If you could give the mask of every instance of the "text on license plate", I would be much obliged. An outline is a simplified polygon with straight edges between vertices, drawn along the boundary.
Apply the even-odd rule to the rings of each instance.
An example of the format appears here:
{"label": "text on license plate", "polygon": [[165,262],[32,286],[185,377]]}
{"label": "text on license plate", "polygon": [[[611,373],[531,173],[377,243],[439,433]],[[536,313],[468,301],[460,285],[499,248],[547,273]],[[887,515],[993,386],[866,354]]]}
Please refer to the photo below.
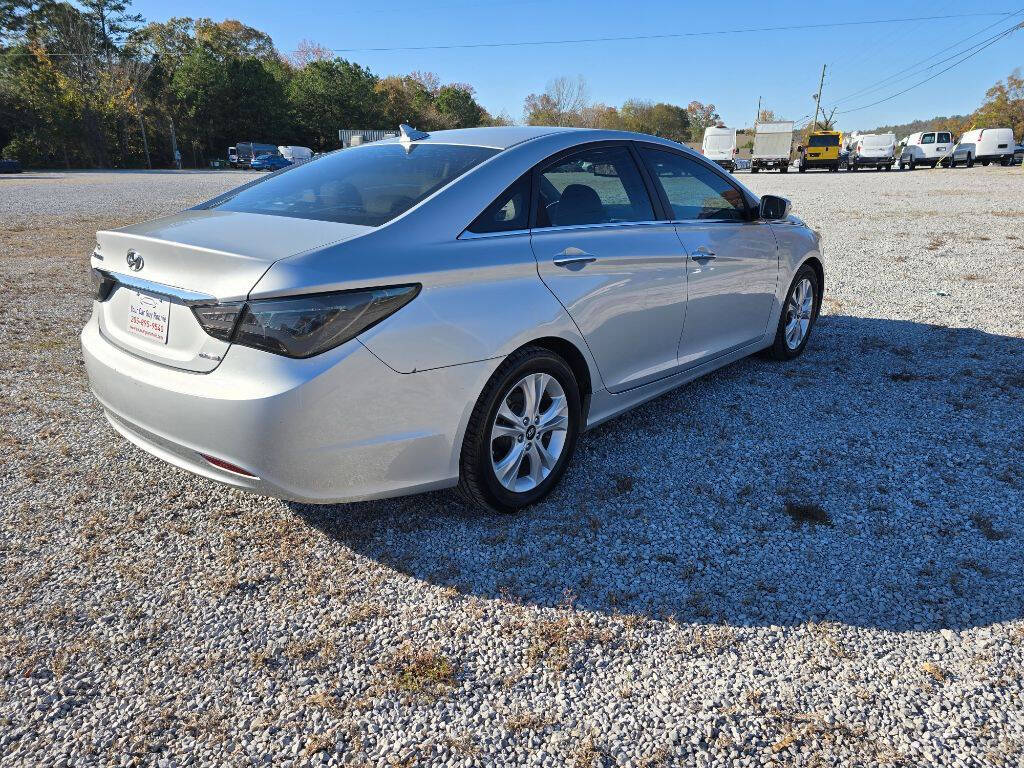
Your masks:
{"label": "text on license plate", "polygon": [[161,344],[166,344],[168,340],[168,333],[170,302],[147,294],[132,292],[130,302],[127,331],[131,333]]}

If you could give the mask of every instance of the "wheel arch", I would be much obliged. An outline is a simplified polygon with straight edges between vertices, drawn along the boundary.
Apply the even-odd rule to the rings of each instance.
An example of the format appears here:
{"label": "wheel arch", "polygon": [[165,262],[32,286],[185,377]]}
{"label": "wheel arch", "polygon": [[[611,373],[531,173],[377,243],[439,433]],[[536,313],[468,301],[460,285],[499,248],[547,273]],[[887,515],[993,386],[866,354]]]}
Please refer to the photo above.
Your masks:
{"label": "wheel arch", "polygon": [[819,300],[818,304],[815,308],[815,317],[817,317],[820,311],[820,306],[824,298],[825,284],[825,277],[823,264],[817,256],[810,256],[801,263],[801,268],[805,265],[810,266],[814,271],[818,281],[819,289]]}
{"label": "wheel arch", "polygon": [[544,348],[556,354],[566,361],[573,373],[580,391],[582,421],[585,425],[593,392],[593,377],[587,357],[576,344],[565,338],[553,336],[545,336],[523,344],[513,352],[528,346],[535,346]]}

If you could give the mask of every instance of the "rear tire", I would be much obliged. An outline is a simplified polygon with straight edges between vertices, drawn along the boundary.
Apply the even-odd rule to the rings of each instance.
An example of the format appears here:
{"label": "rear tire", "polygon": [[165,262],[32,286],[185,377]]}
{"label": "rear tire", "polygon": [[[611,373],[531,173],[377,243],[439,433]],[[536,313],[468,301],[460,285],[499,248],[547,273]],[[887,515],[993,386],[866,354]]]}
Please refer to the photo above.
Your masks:
{"label": "rear tire", "polygon": [[973,168],[974,166],[974,159],[973,157],[969,152],[966,159],[966,167],[969,168]]}
{"label": "rear tire", "polygon": [[780,168],[780,172],[783,173],[787,173],[789,169],[789,165],[782,165]]}
{"label": "rear tire", "polygon": [[784,361],[792,360],[802,354],[807,344],[820,308],[821,294],[816,271],[810,266],[805,264],[797,273],[790,286],[781,312],[774,342],[767,350],[768,356],[775,360]]}
{"label": "rear tire", "polygon": [[916,170],[916,158],[912,155],[909,160],[909,170],[913,171]]}
{"label": "rear tire", "polygon": [[990,163],[990,161],[986,159],[981,161],[983,167],[987,167]]}
{"label": "rear tire", "polygon": [[759,172],[759,167],[757,166],[752,165],[750,171],[753,175]]}
{"label": "rear tire", "polygon": [[514,512],[539,501],[555,487],[564,473],[574,452],[581,426],[581,401],[579,387],[571,369],[561,357],[544,348],[530,346],[514,352],[500,365],[484,388],[471,415],[462,446],[458,491],[470,503],[501,512]]}

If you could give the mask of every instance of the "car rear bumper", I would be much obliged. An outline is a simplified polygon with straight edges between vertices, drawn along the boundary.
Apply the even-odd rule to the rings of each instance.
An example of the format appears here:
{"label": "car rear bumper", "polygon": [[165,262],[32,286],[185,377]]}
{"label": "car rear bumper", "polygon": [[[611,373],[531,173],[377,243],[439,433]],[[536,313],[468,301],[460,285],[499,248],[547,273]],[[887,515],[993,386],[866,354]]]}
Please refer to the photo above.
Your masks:
{"label": "car rear bumper", "polygon": [[[295,360],[235,345],[230,348],[217,369],[205,375],[174,369],[132,356],[103,337],[94,314],[80,335],[91,388],[116,431],[149,453],[179,467],[241,489],[296,501],[326,503],[386,497],[454,485],[457,481],[461,440],[471,408],[498,361],[485,361],[408,374],[394,372],[356,340],[308,360]],[[204,454],[248,472],[239,474],[208,462]]]}
{"label": "car rear bumper", "polygon": [[890,156],[880,156],[876,157],[864,156],[857,156],[859,157],[850,158],[849,163],[856,166],[864,166],[873,167],[893,164],[896,161]]}

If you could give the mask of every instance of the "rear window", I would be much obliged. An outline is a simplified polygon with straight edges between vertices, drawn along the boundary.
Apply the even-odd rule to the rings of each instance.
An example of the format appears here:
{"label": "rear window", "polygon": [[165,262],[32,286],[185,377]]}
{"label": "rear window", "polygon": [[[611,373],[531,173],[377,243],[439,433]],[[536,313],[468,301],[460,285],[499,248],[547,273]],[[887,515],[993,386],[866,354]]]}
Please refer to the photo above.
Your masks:
{"label": "rear window", "polygon": [[809,139],[808,145],[812,147],[824,147],[839,146],[839,135],[812,135]]}
{"label": "rear window", "polygon": [[942,132],[937,134],[937,143],[951,143],[951,134],[946,132]]}
{"label": "rear window", "polygon": [[216,209],[372,226],[379,226],[400,215],[444,186],[498,152],[495,148],[434,144],[412,144],[407,147],[396,143],[347,149],[289,169],[241,191],[224,201],[211,207]]}
{"label": "rear window", "polygon": [[927,133],[922,136],[921,144],[931,144],[935,143],[935,133]]}

